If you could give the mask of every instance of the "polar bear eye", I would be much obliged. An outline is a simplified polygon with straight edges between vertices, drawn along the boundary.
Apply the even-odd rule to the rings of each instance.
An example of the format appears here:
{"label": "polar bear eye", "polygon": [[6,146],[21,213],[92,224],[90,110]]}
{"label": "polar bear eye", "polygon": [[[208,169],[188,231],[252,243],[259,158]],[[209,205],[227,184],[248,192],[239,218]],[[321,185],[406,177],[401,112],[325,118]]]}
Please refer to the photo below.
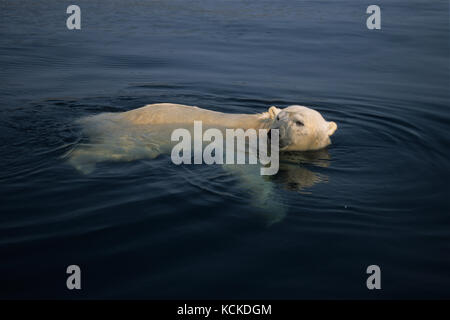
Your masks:
{"label": "polar bear eye", "polygon": [[280,119],[279,115],[278,117],[277,115],[276,120],[279,121]]}
{"label": "polar bear eye", "polygon": [[296,122],[295,122],[297,126],[303,126],[304,125],[302,121],[297,120]]}

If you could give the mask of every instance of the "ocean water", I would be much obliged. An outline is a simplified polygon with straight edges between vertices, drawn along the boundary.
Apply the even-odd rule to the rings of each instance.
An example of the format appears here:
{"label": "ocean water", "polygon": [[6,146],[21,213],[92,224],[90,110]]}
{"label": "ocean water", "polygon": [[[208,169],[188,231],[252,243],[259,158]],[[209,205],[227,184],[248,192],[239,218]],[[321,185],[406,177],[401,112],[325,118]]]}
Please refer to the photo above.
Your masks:
{"label": "ocean water", "polygon": [[[393,298],[450,298],[449,105],[449,1],[376,1],[381,8],[381,30],[368,30],[366,25],[368,1],[130,1],[2,1],[0,7],[0,298],[209,298],[284,298],[297,299],[324,298],[388,299]],[[242,177],[219,166],[175,166],[166,154],[153,159],[100,163],[92,173],[83,175],[68,164],[65,155],[85,140],[76,121],[82,117],[107,112],[121,112],[158,102],[182,103],[229,113],[259,113],[271,106],[307,105],[321,112],[326,119],[339,124],[330,146],[318,152],[284,154],[279,173],[251,186],[242,182]],[[82,289],[71,291],[66,288],[66,267],[75,263],[82,269]],[[81,7],[81,30],[66,29],[66,7],[73,3]],[[381,270],[381,290],[366,289],[366,267],[377,264]],[[268,193],[270,202],[260,201]]]}

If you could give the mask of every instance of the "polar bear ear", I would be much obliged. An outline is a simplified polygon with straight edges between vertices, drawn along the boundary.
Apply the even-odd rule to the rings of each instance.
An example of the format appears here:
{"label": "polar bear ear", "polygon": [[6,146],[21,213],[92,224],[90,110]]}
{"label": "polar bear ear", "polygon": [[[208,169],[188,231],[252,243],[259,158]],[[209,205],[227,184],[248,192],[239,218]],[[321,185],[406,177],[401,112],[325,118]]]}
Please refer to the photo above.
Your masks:
{"label": "polar bear ear", "polygon": [[270,119],[274,119],[281,110],[281,109],[278,108],[274,106],[271,106],[268,111]]}
{"label": "polar bear ear", "polygon": [[329,136],[333,135],[337,128],[337,124],[334,122],[328,122],[328,136]]}

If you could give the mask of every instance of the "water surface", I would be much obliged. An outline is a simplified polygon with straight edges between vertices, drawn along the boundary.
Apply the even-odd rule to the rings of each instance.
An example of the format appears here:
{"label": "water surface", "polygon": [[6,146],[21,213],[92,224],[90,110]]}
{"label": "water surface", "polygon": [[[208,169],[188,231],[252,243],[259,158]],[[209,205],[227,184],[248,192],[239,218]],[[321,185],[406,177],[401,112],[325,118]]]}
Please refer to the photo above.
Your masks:
{"label": "water surface", "polygon": [[[15,1],[0,2],[0,294],[1,298],[430,298],[450,298],[449,123],[449,13],[447,1],[377,1],[382,9],[382,30],[369,31],[365,25],[368,2],[352,1],[77,1],[82,13],[82,30],[68,31],[65,24],[67,3],[59,1]],[[339,125],[331,146],[320,152],[285,154],[279,173],[253,189],[244,186],[240,177],[219,166],[174,166],[169,156],[125,162],[101,163],[90,175],[83,175],[65,162],[64,155],[84,140],[76,119],[104,112],[120,112],[157,102],[181,103],[231,113],[264,113],[272,104],[282,108],[292,104],[311,106]],[[76,293],[65,288],[67,265],[76,264],[82,268],[82,290]],[[366,268],[373,263],[382,269],[382,291],[366,290]],[[270,192],[273,203],[257,202],[262,192]]]}

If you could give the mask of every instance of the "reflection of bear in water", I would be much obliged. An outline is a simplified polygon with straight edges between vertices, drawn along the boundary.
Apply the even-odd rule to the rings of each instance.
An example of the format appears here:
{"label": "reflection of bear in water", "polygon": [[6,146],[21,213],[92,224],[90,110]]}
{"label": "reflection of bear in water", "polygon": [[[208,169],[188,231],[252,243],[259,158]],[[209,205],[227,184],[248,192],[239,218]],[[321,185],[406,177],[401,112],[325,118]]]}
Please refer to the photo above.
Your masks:
{"label": "reflection of bear in water", "polygon": [[304,193],[305,188],[310,187],[319,182],[326,182],[328,179],[326,175],[313,172],[302,166],[302,164],[311,165],[325,168],[329,166],[329,161],[330,157],[328,152],[325,148],[321,150],[305,152],[286,152],[281,155],[282,160],[278,174],[272,177],[271,176],[271,181],[282,185],[285,190],[295,191]]}
{"label": "reflection of bear in water", "polygon": [[324,174],[315,172],[305,167],[306,166],[326,168],[329,166],[330,155],[326,149],[316,151],[300,152],[282,152],[280,155],[280,165],[278,173],[272,176],[262,176],[258,174],[256,165],[226,165],[223,167],[239,177],[241,189],[248,193],[250,196],[251,205],[260,209],[263,216],[268,224],[272,224],[281,221],[287,214],[286,207],[283,203],[283,199],[279,191],[280,188],[288,191],[298,192],[302,194],[308,194],[307,189],[317,183],[328,181],[328,177]]}

